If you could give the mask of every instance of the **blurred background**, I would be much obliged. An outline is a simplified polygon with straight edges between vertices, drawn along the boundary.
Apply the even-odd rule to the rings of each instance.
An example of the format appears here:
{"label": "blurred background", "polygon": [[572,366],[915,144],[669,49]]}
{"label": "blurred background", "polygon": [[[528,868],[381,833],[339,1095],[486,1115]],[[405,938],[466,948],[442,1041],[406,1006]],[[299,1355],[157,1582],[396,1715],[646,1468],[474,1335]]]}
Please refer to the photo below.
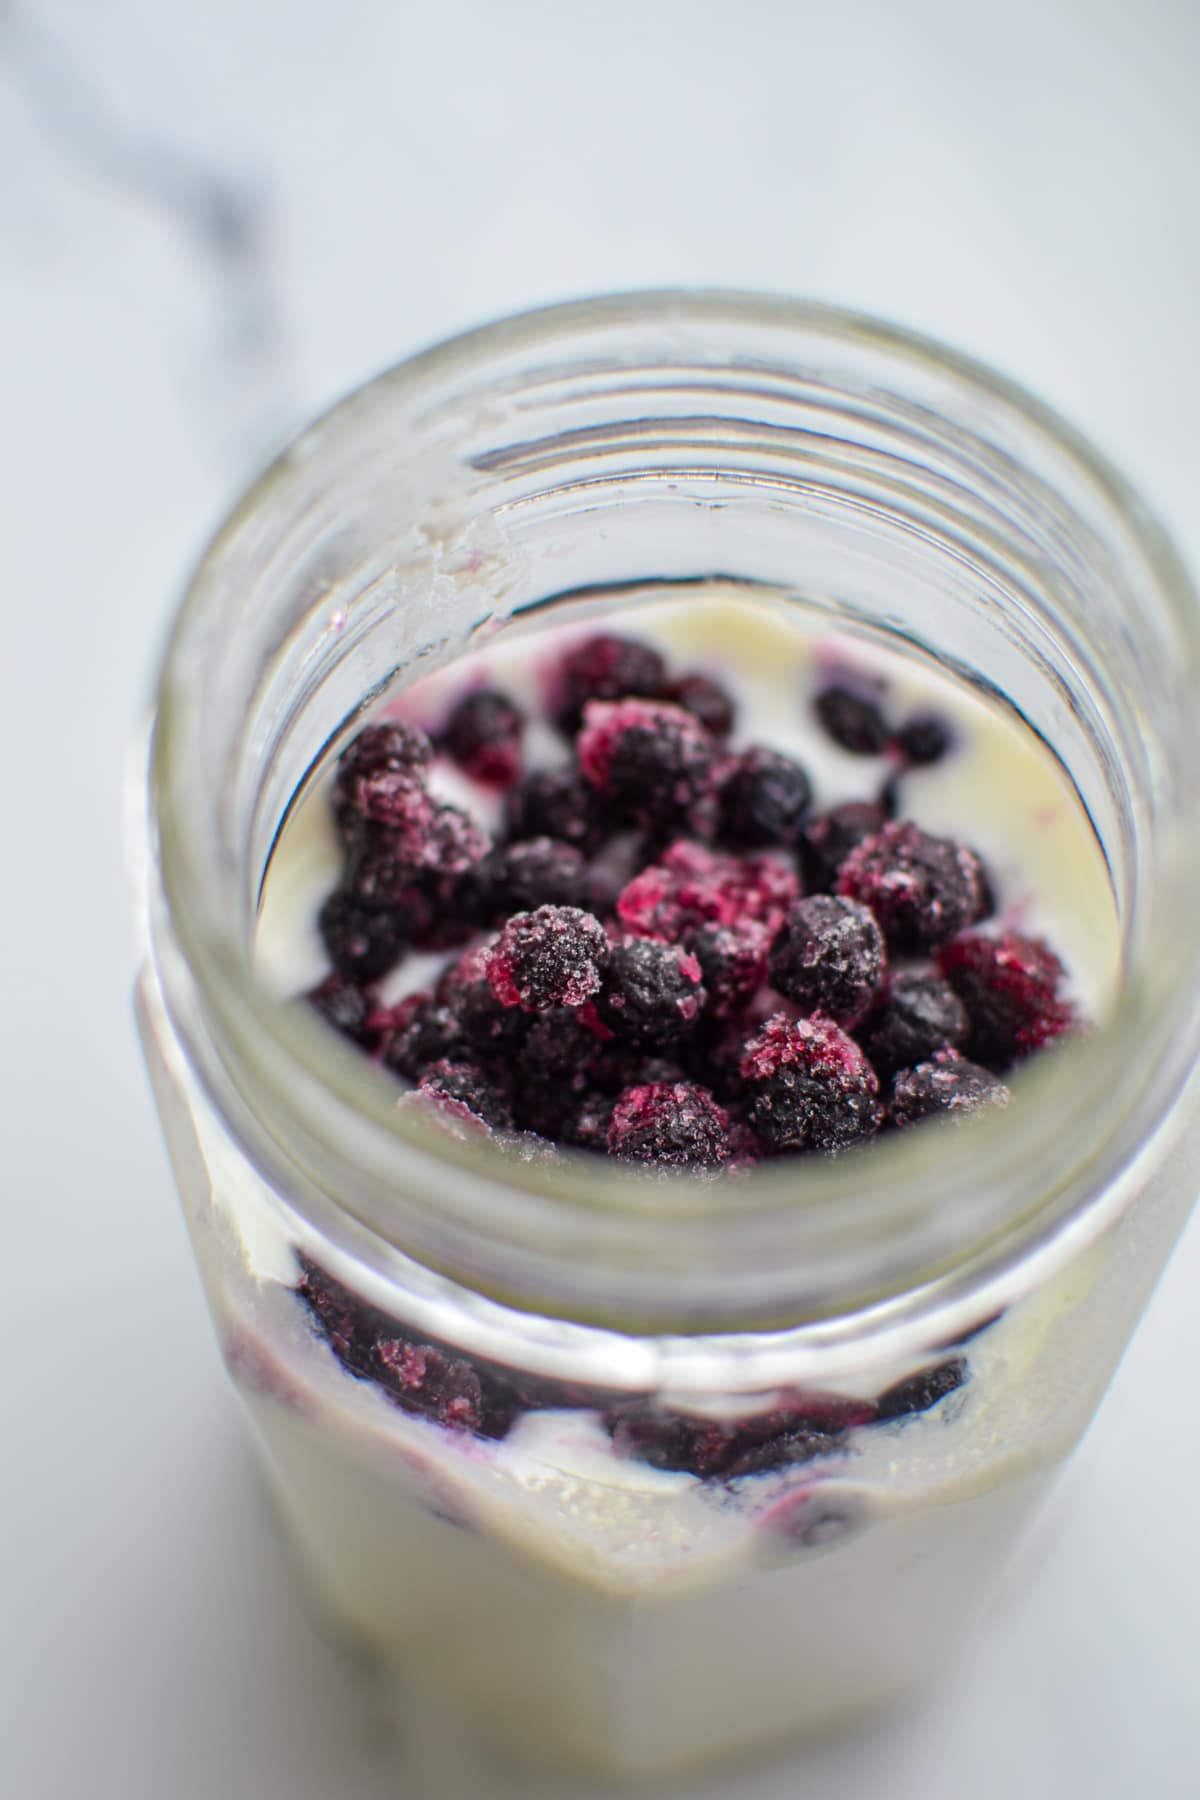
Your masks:
{"label": "blurred background", "polygon": [[[4,1234],[6,1468],[0,1492],[0,1734],[7,1790],[20,1800],[284,1800],[528,1796],[440,1731],[435,1746],[387,1742],[347,1667],[315,1636],[290,1586],[211,1342],[133,1036],[129,999],[135,952],[120,838],[121,771],[170,612],[190,564],[226,504],[286,432],[353,384],[431,340],[513,309],[598,290],[707,283],[797,292],[885,315],[980,355],[1057,405],[1127,471],[1199,567],[1200,9],[1195,0],[958,1],[608,0],[606,4],[383,0],[0,0],[0,569],[5,609],[0,702],[10,846],[0,906],[0,1047],[9,1166]],[[1070,1501],[1027,1592],[1009,1601],[953,1686],[921,1712],[777,1768],[686,1790],[707,1800],[1041,1798],[1200,1792],[1200,1578],[1193,1525],[1200,1453],[1186,1419],[1196,1358],[1200,1239],[1191,1232],[1076,1469]]]}

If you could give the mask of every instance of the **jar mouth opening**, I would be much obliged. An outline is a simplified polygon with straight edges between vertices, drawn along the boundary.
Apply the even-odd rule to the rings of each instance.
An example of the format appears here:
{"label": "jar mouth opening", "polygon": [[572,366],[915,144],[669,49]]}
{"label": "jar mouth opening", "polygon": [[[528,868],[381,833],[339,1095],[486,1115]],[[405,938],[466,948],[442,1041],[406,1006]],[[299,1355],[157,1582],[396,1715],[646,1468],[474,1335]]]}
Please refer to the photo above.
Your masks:
{"label": "jar mouth opening", "polygon": [[[832,1160],[787,1158],[720,1181],[647,1177],[579,1151],[526,1162],[491,1144],[455,1138],[417,1109],[396,1107],[394,1085],[295,1004],[280,1002],[255,982],[239,912],[242,890],[213,815],[186,807],[186,784],[195,777],[201,667],[234,540],[286,491],[290,475],[375,407],[407,407],[412,417],[449,376],[461,383],[525,352],[577,344],[581,332],[661,329],[710,333],[716,361],[723,329],[734,321],[885,357],[896,369],[927,370],[965,390],[982,418],[999,409],[1056,453],[1121,520],[1160,596],[1187,672],[1200,692],[1200,607],[1172,547],[1125,480],[1051,409],[978,362],[881,321],[809,302],[749,293],[664,291],[573,302],[509,318],[441,344],[379,376],[310,426],[243,497],[204,555],[173,627],[162,671],[152,758],[152,830],[159,848],[159,917],[183,957],[165,992],[186,976],[199,1001],[200,1030],[175,1019],[197,1065],[248,1097],[247,1127],[309,1225],[381,1261],[403,1254],[514,1305],[688,1331],[726,1320],[763,1326],[900,1303],[933,1286],[966,1293],[1093,1216],[1165,1117],[1197,1058],[1195,996],[1200,985],[1200,912],[1192,903],[1200,862],[1179,823],[1156,824],[1148,892],[1134,896],[1144,926],[1131,933],[1112,1017],[1081,1040],[1039,1057],[1016,1077],[1008,1111],[892,1138]],[[1171,753],[1200,782],[1196,733]]]}

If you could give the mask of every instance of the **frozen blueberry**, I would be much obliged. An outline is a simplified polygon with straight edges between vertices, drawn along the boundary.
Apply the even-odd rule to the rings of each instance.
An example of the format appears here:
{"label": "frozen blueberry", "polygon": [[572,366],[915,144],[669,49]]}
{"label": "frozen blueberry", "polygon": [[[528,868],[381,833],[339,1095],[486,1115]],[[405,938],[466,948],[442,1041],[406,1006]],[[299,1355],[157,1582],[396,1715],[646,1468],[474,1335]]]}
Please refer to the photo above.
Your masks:
{"label": "frozen blueberry", "polygon": [[962,1386],[967,1377],[967,1364],[964,1358],[954,1358],[906,1378],[890,1388],[877,1400],[875,1418],[881,1422],[928,1411],[947,1395]]}
{"label": "frozen blueberry", "polygon": [[698,959],[683,948],[648,938],[631,937],[612,947],[595,1002],[595,1012],[605,1027],[626,1043],[641,1047],[667,1044],[695,1026],[706,998]]}
{"label": "frozen blueberry", "polygon": [[578,730],[588,701],[612,701],[638,697],[650,699],[658,695],[664,686],[666,671],[662,656],[648,644],[615,634],[596,634],[572,648],[563,658],[560,669],[562,700],[557,713],[558,724],[572,735]]}
{"label": "frozen blueberry", "polygon": [[823,1396],[804,1397],[794,1407],[783,1407],[737,1419],[712,1418],[671,1409],[652,1399],[620,1402],[608,1409],[604,1419],[617,1453],[663,1470],[689,1473],[701,1479],[731,1480],[807,1462],[843,1448],[849,1430],[872,1419],[874,1408],[857,1400]]}
{"label": "frozen blueberry", "polygon": [[534,910],[544,904],[567,906],[585,906],[590,896],[591,883],[588,865],[581,850],[570,843],[545,837],[507,843],[494,849],[477,865],[472,877],[473,902],[482,920],[501,919],[514,912]]}
{"label": "frozen blueberry", "polygon": [[326,900],[318,915],[318,926],[330,961],[337,974],[359,983],[370,983],[380,978],[396,965],[411,942],[411,919],[392,911],[381,911],[364,908],[348,893],[338,890]]}
{"label": "frozen blueberry", "polygon": [[453,1109],[462,1108],[494,1129],[503,1131],[511,1128],[513,1121],[510,1097],[497,1073],[474,1062],[442,1060],[431,1064],[422,1071],[418,1089]]}
{"label": "frozen blueberry", "polygon": [[890,732],[878,700],[867,693],[842,684],[833,684],[822,690],[815,698],[814,711],[825,732],[843,749],[856,755],[879,755],[887,748]]}
{"label": "frozen blueberry", "polygon": [[506,807],[506,820],[509,838],[522,841],[544,837],[571,844],[587,852],[597,850],[605,835],[604,826],[597,816],[595,793],[576,768],[533,770],[508,792]]}
{"label": "frozen blueberry", "polygon": [[376,1015],[372,1022],[382,1043],[382,1061],[393,1071],[415,1082],[426,1068],[437,1062],[454,1060],[460,1056],[468,1042],[461,1022],[456,1013],[428,994],[418,993],[406,997],[388,1012]]}
{"label": "frozen blueberry", "polygon": [[745,1047],[739,1070],[747,1098],[747,1121],[758,1138],[772,1151],[841,1151],[872,1136],[879,1124],[878,1085],[876,1076],[856,1043],[832,1020],[819,1013],[793,1022],[783,1012],[773,1015]]}
{"label": "frozen blueberry", "polygon": [[809,776],[802,766],[789,757],[765,746],[757,745],[746,749],[736,760],[720,788],[720,827],[725,836],[736,842],[756,846],[797,844],[813,793]]}
{"label": "frozen blueberry", "polygon": [[713,737],[720,740],[727,738],[732,731],[736,720],[736,706],[727,689],[715,679],[701,672],[693,672],[685,675],[667,686],[661,697],[683,708],[697,717]]}
{"label": "frozen blueberry", "polygon": [[714,759],[713,740],[693,714],[669,703],[633,699],[610,702],[592,701],[587,705],[578,742],[579,768],[613,818],[656,831],[685,826],[709,791]]}
{"label": "frozen blueberry", "polygon": [[427,735],[415,727],[400,722],[367,726],[355,736],[340,758],[333,788],[334,817],[345,830],[364,820],[392,826],[408,815],[415,795],[423,790],[424,773],[432,757],[432,747]]}
{"label": "frozen blueberry", "polygon": [[355,982],[334,971],[305,996],[309,1004],[329,1025],[356,1044],[367,1046],[372,1042],[372,1034],[367,1024],[370,1008],[366,994]]}
{"label": "frozen blueberry", "polygon": [[877,835],[888,822],[888,813],[880,805],[864,802],[850,802],[834,808],[812,820],[805,829],[800,843],[801,861],[807,890],[812,893],[833,891],[841,865],[855,848],[867,838]]}
{"label": "frozen blueberry", "polygon": [[793,871],[769,852],[741,856],[714,851],[683,838],[670,845],[658,861],[642,870],[620,893],[616,911],[628,931],[673,940],[708,924],[739,928],[747,920],[763,921],[774,933],[799,893],[799,883]]}
{"label": "frozen blueberry", "polygon": [[485,835],[466,814],[454,806],[434,804],[422,790],[414,790],[414,804],[406,824],[400,827],[361,823],[348,843],[346,887],[360,905],[382,908],[414,908],[419,894],[432,895],[431,879],[457,875],[474,865],[489,849]]}
{"label": "frozen blueberry", "polygon": [[892,975],[881,1002],[859,1036],[867,1055],[879,1075],[886,1076],[930,1059],[941,1048],[962,1046],[970,1028],[966,1008],[949,983],[934,973],[904,971]]}
{"label": "frozen blueberry", "polygon": [[481,782],[502,787],[509,785],[519,773],[524,716],[508,696],[494,688],[479,688],[462,696],[453,708],[443,728],[440,741],[444,749],[463,770]]}
{"label": "frozen blueberry", "polygon": [[894,748],[909,766],[928,766],[940,761],[950,747],[951,735],[948,727],[943,720],[934,713],[925,712],[913,715],[897,732],[894,741]]}
{"label": "frozen blueberry", "polygon": [[829,895],[815,895],[795,902],[771,949],[768,964],[769,981],[777,990],[809,1013],[820,1010],[844,1026],[853,1026],[866,1014],[878,990],[887,963],[883,936],[871,911],[856,902]]}
{"label": "frozen blueberry", "polygon": [[748,919],[737,926],[707,925],[690,932],[685,939],[686,946],[696,958],[707,995],[706,1010],[711,1018],[726,1018],[743,1010],[751,1001],[766,979],[767,955],[771,940],[771,930],[764,922]]}
{"label": "frozen blueberry", "polygon": [[1075,1009],[1060,993],[1065,974],[1062,963],[1044,940],[1009,931],[993,937],[970,933],[944,946],[938,953],[938,965],[967,1008],[971,1026],[964,1046],[970,1058],[991,1068],[1003,1070],[1072,1029],[1077,1022]]}
{"label": "frozen blueberry", "polygon": [[838,894],[868,906],[875,915],[891,947],[903,952],[922,952],[947,941],[981,918],[991,902],[983,865],[975,852],[956,840],[931,836],[908,820],[885,825],[877,835],[861,842],[842,863],[836,885]]}
{"label": "frozen blueberry", "polygon": [[518,913],[509,920],[486,958],[486,973],[493,995],[504,1005],[534,1012],[557,1006],[578,1007],[598,992],[609,957],[609,944],[603,925],[592,915],[579,908],[545,905],[531,912]]}
{"label": "frozen blueberry", "polygon": [[667,1169],[718,1167],[729,1158],[732,1147],[729,1116],[706,1089],[695,1084],[661,1082],[629,1088],[618,1097],[611,1115],[606,1138],[609,1155],[615,1158]]}
{"label": "frozen blueberry", "polygon": [[971,1114],[991,1105],[1006,1105],[1009,1098],[1008,1088],[988,1070],[968,1060],[954,1049],[942,1049],[929,1060],[901,1072],[895,1076],[890,1114],[894,1125],[905,1128],[933,1116]]}
{"label": "frozen blueberry", "polygon": [[435,989],[435,1001],[452,1014],[468,1042],[487,1057],[512,1058],[523,1044],[530,1022],[529,1016],[519,1008],[502,1004],[493,993],[487,971],[493,943],[485,943],[468,950],[442,972]]}

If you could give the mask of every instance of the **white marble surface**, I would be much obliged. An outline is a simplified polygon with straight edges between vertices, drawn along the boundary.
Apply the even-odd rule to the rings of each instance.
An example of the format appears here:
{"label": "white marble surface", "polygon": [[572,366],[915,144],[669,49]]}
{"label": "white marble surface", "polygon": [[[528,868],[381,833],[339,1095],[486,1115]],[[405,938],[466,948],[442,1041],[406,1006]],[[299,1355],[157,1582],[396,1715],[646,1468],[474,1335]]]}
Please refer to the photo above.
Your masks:
{"label": "white marble surface", "polygon": [[[303,1618],[253,1477],[207,1329],[129,1021],[133,947],[117,825],[120,765],[172,595],[216,514],[277,434],[347,385],[426,340],[509,308],[601,288],[697,281],[797,290],[892,315],[968,347],[1040,389],[1094,435],[1155,500],[1195,564],[1200,561],[1196,300],[1200,277],[1200,9],[1190,0],[1016,0],[988,9],[950,0],[859,0],[855,6],[610,0],[608,4],[278,0],[3,0],[0,4],[0,508],[6,632],[0,674],[8,853],[0,901],[4,1140],[8,1152],[2,1285],[5,1340],[0,1727],[5,1791],[19,1800],[383,1800],[490,1800],[525,1793],[450,1744],[435,1753],[383,1743],[352,1679]],[[1200,1792],[1200,1591],[1195,1522],[1200,1453],[1193,1424],[1200,1234],[1184,1243],[1078,1467],[1071,1506],[1029,1587],[928,1710],[869,1735],[691,1795],[865,1800],[1180,1797]]]}

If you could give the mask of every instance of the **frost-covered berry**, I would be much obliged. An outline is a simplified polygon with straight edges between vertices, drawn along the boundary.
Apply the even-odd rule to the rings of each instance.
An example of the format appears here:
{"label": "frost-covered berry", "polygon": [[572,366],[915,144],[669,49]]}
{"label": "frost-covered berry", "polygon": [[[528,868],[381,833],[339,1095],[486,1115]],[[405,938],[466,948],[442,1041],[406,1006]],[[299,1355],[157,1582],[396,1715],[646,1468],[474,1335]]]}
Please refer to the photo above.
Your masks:
{"label": "frost-covered berry", "polygon": [[961,1046],[966,1040],[970,1024],[966,1008],[948,981],[932,972],[905,971],[892,974],[880,1003],[859,1036],[870,1061],[881,1077],[928,1060],[940,1049]]}
{"label": "frost-covered berry", "polygon": [[886,968],[885,940],[872,913],[859,903],[830,895],[815,895],[795,902],[774,942],[768,961],[768,978],[777,991],[798,1004],[806,1012],[822,1011],[844,1026],[853,1026],[867,1013],[877,993]]}
{"label": "frost-covered berry", "polygon": [[440,740],[442,746],[459,767],[479,781],[501,787],[509,785],[519,773],[524,715],[509,697],[497,689],[478,688],[462,696],[452,709],[442,730]]}
{"label": "frost-covered berry", "polygon": [[865,1140],[876,1131],[879,1119],[877,1078],[858,1046],[834,1021],[820,1014],[793,1022],[783,1012],[773,1015],[745,1048],[739,1069],[746,1093],[748,1123],[758,1138],[773,1151],[820,1151],[833,1153]]}
{"label": "frost-covered berry", "polygon": [[557,712],[558,724],[570,734],[578,730],[588,701],[611,701],[638,697],[650,699],[660,694],[667,674],[662,656],[651,646],[638,640],[611,633],[594,635],[571,648],[562,659],[559,674],[562,696]]}
{"label": "frost-covered berry", "polygon": [[1010,1096],[1007,1087],[990,1071],[970,1061],[953,1049],[942,1049],[931,1059],[897,1074],[894,1081],[890,1115],[895,1126],[906,1128],[932,1116],[970,1114],[992,1105],[1007,1105]]}
{"label": "frost-covered berry", "polygon": [[720,827],[723,834],[734,842],[757,846],[776,845],[790,846],[798,842],[812,799],[812,786],[806,770],[793,759],[765,746],[755,745],[740,753],[720,787]]}
{"label": "frost-covered berry", "polygon": [[963,1047],[971,1058],[992,1068],[1003,1070],[1072,1029],[1077,1021],[1074,1006],[1060,994],[1065,975],[1062,963],[1044,940],[1009,931],[993,937],[970,933],[942,947],[937,958],[940,969],[966,1007],[971,1025]]}
{"label": "frost-covered berry", "polygon": [[557,1006],[578,1007],[598,992],[609,957],[609,942],[602,923],[580,908],[545,905],[533,911],[516,914],[509,920],[485,958],[486,975],[493,994],[502,1005],[534,1012]]}
{"label": "frost-covered berry", "polygon": [[617,1098],[607,1130],[607,1149],[614,1158],[665,1168],[715,1168],[728,1160],[732,1150],[729,1116],[705,1088],[688,1082],[668,1083],[662,1082],[628,1088]]}
{"label": "frost-covered berry", "polygon": [[698,1020],[706,998],[699,963],[693,954],[679,947],[648,938],[632,937],[613,945],[595,1001],[595,1013],[605,1027],[624,1042],[639,1047],[667,1044],[692,1029]]}
{"label": "frost-covered berry", "polygon": [[952,938],[985,915],[991,902],[984,868],[976,853],[957,840],[932,836],[908,820],[886,824],[878,834],[861,842],[842,863],[836,885],[839,895],[861,902],[873,911],[891,947],[904,952],[923,952]]}
{"label": "frost-covered berry", "polygon": [[603,805],[614,818],[657,830],[683,827],[710,789],[715,747],[710,735],[692,714],[667,702],[633,700],[588,703],[578,741],[579,766]]}

